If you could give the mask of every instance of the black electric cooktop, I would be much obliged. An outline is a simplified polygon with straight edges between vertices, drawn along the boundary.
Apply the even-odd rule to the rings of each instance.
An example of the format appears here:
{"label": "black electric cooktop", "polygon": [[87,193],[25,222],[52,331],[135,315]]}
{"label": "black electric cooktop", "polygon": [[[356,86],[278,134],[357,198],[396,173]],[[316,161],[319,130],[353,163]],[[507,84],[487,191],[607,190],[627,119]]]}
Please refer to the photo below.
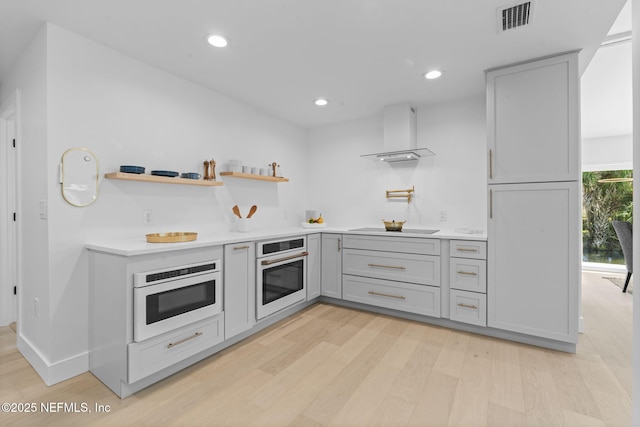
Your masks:
{"label": "black electric cooktop", "polygon": [[400,231],[388,231],[384,228],[380,227],[381,228],[375,227],[365,227],[363,228],[358,228],[347,230],[350,231],[356,231],[375,232],[379,232],[393,234],[434,234],[440,230],[426,229],[403,229]]}

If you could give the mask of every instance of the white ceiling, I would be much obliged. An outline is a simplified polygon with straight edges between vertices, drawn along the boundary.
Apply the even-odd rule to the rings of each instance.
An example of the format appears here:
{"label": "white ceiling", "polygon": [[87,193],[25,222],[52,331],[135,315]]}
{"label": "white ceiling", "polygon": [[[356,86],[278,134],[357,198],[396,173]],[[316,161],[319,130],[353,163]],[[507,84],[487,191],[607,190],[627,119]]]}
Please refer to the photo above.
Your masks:
{"label": "white ceiling", "polygon": [[[497,9],[509,0],[179,0],[0,0],[0,82],[42,23],[48,21],[176,75],[237,99],[303,127],[311,127],[358,118],[377,113],[387,104],[409,101],[419,105],[446,101],[482,93],[484,86],[483,70],[536,57],[582,48],[581,64],[587,64],[614,21],[626,0],[536,0],[533,24],[501,35],[497,29]],[[226,50],[216,50],[205,44],[204,35],[219,31],[231,38],[231,45]],[[440,80],[426,81],[420,75],[431,68],[442,68],[445,74]],[[326,108],[315,107],[312,102],[316,97],[327,97],[332,101]]]}

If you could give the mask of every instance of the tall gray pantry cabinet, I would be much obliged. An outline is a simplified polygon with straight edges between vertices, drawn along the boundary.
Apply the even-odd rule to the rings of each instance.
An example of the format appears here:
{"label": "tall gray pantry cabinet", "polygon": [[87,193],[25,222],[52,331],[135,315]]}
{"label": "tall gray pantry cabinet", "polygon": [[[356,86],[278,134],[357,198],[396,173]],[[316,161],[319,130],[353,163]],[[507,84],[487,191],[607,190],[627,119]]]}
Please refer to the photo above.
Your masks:
{"label": "tall gray pantry cabinet", "polygon": [[575,350],[578,336],[580,287],[580,181],[579,92],[578,53],[574,52],[487,71],[488,197],[487,324],[491,327],[569,344],[569,350]]}

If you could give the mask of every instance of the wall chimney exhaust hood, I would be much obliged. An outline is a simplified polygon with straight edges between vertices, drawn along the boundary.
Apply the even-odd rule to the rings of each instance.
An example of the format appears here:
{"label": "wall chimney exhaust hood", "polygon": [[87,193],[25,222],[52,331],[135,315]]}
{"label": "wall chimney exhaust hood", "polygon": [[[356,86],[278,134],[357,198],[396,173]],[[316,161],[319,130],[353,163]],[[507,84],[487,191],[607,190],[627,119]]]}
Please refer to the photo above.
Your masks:
{"label": "wall chimney exhaust hood", "polygon": [[360,156],[374,160],[390,162],[409,161],[418,161],[421,157],[434,156],[433,152],[426,148],[417,148],[417,111],[415,107],[408,103],[397,104],[385,106],[383,112],[384,119],[383,126],[384,131],[383,152],[364,155]]}

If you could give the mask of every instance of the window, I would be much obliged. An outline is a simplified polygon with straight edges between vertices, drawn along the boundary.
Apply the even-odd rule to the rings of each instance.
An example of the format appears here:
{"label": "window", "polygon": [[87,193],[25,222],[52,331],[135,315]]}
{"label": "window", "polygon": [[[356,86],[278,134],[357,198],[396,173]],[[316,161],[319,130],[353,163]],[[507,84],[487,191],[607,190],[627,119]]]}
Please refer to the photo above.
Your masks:
{"label": "window", "polygon": [[632,176],[632,170],[619,170],[615,171],[605,171],[583,172],[583,208],[582,212],[583,228],[583,262],[610,264],[624,264],[624,258],[615,232],[611,224],[612,220],[625,221],[632,221],[633,197],[633,186],[630,180]]}

